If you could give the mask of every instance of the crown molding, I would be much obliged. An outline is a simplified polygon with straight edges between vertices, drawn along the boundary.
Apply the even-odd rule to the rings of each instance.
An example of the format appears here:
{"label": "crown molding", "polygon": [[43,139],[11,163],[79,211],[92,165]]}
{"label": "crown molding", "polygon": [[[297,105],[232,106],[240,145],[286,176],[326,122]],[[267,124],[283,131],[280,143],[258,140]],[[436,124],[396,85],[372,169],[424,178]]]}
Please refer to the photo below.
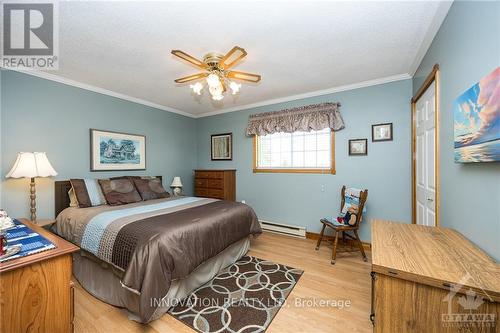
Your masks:
{"label": "crown molding", "polygon": [[49,73],[32,70],[7,69],[25,74],[49,80],[90,91],[106,95],[140,104],[192,118],[199,118],[221,114],[274,104],[324,95],[350,90],[377,85],[403,80],[412,78],[407,73],[346,85],[294,95],[244,105],[198,114],[194,114],[163,105],[158,104],[142,99],[119,93],[92,85],[69,79]]}
{"label": "crown molding", "polygon": [[377,79],[369,80],[347,85],[344,85],[326,89],[314,91],[306,93],[293,95],[280,98],[272,99],[254,103],[214,111],[198,114],[197,113],[196,118],[200,118],[248,109],[281,103],[302,99],[319,96],[367,87],[403,80],[409,79],[413,78],[408,73],[400,74]]}
{"label": "crown molding", "polygon": [[170,107],[158,104],[142,99],[109,90],[96,86],[84,83],[48,73],[34,70],[25,70],[6,68],[0,66],[2,68],[41,78],[90,91],[109,96],[132,102],[139,104],[166,111],[192,118],[196,118],[196,116],[190,113]]}
{"label": "crown molding", "polygon": [[448,1],[443,1],[439,3],[439,6],[429,26],[419,47],[409,71],[412,77],[414,76],[416,72],[432,43],[439,30],[447,15],[454,1],[454,0]]}

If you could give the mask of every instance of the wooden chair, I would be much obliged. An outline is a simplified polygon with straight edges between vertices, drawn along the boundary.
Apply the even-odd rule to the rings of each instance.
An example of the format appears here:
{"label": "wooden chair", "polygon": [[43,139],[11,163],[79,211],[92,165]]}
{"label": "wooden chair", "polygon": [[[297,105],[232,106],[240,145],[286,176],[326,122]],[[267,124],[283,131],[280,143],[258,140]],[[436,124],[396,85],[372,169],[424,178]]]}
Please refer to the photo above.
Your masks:
{"label": "wooden chair", "polygon": [[[355,226],[345,225],[336,224],[326,219],[322,219],[319,221],[323,224],[319,239],[317,243],[316,250],[320,250],[319,249],[326,227],[332,228],[334,232],[334,239],[331,263],[332,265],[335,264],[339,234],[342,233],[342,239],[345,244],[346,237],[355,242],[359,249],[365,262],[367,261],[363,246],[358,234],[358,230],[363,218],[363,210],[368,194],[368,190],[364,190],[360,192],[359,204],[358,206],[359,210],[357,222]],[[341,212],[344,207],[345,201],[345,196],[346,186],[343,186],[341,192]],[[353,235],[349,234],[351,231]]]}

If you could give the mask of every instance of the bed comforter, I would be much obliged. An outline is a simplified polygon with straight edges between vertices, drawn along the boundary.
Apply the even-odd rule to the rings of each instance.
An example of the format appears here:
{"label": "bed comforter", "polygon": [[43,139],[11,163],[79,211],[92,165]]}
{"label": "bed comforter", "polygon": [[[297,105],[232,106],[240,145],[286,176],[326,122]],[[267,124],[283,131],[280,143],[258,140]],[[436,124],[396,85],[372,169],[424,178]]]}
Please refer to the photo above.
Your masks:
{"label": "bed comforter", "polygon": [[145,323],[150,321],[156,308],[154,299],[161,300],[167,293],[173,280],[185,277],[206,260],[215,256],[232,244],[251,235],[261,234],[260,225],[252,208],[241,203],[203,198],[181,197],[154,200],[121,206],[103,206],[84,208],[67,208],[57,216],[56,231],[59,235],[72,242],[104,261],[123,271],[122,286],[139,297],[139,309],[129,309]]}

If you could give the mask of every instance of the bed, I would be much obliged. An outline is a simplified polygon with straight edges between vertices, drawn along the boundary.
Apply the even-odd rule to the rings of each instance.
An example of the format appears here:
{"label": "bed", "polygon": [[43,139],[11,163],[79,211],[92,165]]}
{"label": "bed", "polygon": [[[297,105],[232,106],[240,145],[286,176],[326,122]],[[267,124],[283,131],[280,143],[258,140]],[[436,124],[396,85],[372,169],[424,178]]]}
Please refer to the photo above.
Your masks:
{"label": "bed", "polygon": [[68,191],[71,187],[70,181],[55,181],[55,206],[57,217],[53,229],[57,234],[80,247],[81,251],[73,256],[73,273],[83,288],[100,300],[127,310],[131,319],[146,323],[158,318],[179,301],[195,289],[209,281],[223,269],[245,255],[249,248],[251,236],[261,234],[261,229],[254,211],[249,206],[235,202],[193,197],[174,197],[144,201],[118,206],[105,205],[85,208],[69,207]]}

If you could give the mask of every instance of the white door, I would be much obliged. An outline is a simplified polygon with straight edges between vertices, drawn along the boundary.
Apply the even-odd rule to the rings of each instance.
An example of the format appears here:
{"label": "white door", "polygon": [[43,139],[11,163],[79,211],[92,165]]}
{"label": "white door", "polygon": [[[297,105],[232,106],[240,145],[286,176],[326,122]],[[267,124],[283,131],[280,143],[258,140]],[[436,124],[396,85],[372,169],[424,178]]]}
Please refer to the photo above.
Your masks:
{"label": "white door", "polygon": [[435,114],[436,110],[435,95],[435,82],[433,82],[416,102],[415,114],[416,124],[416,150],[415,155],[416,181],[416,223],[421,225],[436,226],[436,127]]}

